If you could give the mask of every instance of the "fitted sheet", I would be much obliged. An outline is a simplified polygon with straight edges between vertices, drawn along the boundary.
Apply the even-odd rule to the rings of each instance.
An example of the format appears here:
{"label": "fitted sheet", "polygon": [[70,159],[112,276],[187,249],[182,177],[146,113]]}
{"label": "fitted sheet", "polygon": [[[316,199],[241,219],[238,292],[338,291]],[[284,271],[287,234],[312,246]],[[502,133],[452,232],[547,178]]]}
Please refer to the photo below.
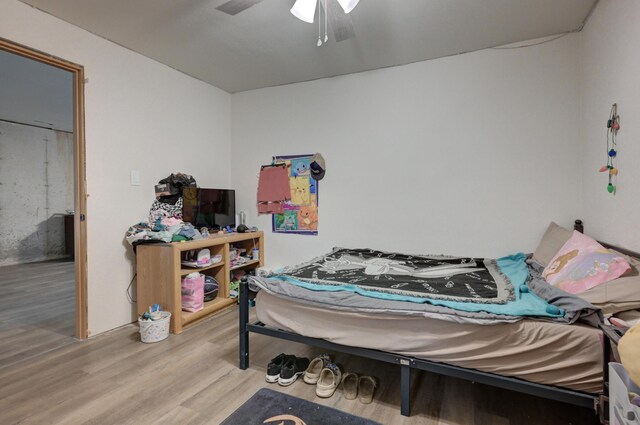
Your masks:
{"label": "fitted sheet", "polygon": [[602,389],[602,332],[595,328],[577,324],[570,325],[525,319],[514,323],[501,323],[489,326],[464,323],[455,323],[434,319],[412,316],[401,316],[383,313],[367,313],[332,310],[297,302],[293,299],[272,295],[264,291],[259,291],[256,302],[257,319],[268,326],[311,337],[324,339],[339,344],[380,350],[502,375],[515,377],[542,384],[553,385],[590,393],[600,393]]}

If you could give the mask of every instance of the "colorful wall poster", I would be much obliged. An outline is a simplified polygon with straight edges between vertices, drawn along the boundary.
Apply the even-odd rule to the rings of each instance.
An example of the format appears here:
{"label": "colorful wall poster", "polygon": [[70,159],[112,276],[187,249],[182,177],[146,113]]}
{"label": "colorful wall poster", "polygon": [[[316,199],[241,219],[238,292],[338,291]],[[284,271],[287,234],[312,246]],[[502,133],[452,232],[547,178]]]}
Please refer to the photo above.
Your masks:
{"label": "colorful wall poster", "polygon": [[291,193],[291,200],[284,203],[284,212],[272,215],[272,231],[275,233],[285,233],[314,235],[318,235],[318,182],[311,177],[310,168],[310,161],[313,154],[303,155],[273,156],[273,163],[285,163],[289,176],[289,182]]}

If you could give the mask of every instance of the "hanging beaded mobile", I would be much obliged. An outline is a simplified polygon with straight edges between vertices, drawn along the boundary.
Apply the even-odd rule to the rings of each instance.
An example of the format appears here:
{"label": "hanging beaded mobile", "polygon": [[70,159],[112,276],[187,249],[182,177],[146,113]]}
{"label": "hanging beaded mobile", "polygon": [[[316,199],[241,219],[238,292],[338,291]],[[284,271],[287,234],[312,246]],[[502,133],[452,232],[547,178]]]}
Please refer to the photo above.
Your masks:
{"label": "hanging beaded mobile", "polygon": [[620,128],[620,118],[617,112],[617,104],[613,104],[611,110],[609,118],[607,122],[607,164],[599,169],[600,172],[608,172],[608,180],[607,191],[612,194],[615,194],[616,188],[614,184],[617,178],[618,170],[615,165],[617,154],[617,148],[616,137],[617,133]]}

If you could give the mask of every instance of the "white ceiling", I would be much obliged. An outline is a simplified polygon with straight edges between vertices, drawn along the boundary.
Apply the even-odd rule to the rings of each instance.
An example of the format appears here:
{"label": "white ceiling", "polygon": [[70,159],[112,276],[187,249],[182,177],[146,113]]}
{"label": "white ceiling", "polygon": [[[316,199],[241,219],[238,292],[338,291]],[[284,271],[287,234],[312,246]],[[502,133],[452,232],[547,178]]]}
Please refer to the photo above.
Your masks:
{"label": "white ceiling", "polygon": [[0,119],[7,121],[70,132],[73,132],[73,73],[49,65],[8,52],[0,49]]}
{"label": "white ceiling", "polygon": [[233,17],[215,9],[227,0],[21,0],[62,19],[232,93],[252,89],[310,80],[426,60],[580,29],[597,0],[362,0],[350,15],[355,29],[356,37],[339,43],[331,41],[323,47],[317,47],[318,25],[301,22],[288,12],[295,0],[265,0]]}

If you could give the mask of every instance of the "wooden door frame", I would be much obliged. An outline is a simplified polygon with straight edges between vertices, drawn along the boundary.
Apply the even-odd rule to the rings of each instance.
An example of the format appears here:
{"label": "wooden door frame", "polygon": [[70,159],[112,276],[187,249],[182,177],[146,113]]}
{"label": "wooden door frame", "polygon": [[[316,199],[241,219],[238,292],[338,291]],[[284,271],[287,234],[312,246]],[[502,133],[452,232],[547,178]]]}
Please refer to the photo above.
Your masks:
{"label": "wooden door frame", "polygon": [[88,336],[87,299],[87,266],[86,223],[86,162],[84,108],[84,67],[79,65],[34,49],[0,38],[0,49],[68,71],[73,74],[73,89],[74,167],[75,202],[74,228],[75,250],[75,273],[76,337],[85,340]]}

